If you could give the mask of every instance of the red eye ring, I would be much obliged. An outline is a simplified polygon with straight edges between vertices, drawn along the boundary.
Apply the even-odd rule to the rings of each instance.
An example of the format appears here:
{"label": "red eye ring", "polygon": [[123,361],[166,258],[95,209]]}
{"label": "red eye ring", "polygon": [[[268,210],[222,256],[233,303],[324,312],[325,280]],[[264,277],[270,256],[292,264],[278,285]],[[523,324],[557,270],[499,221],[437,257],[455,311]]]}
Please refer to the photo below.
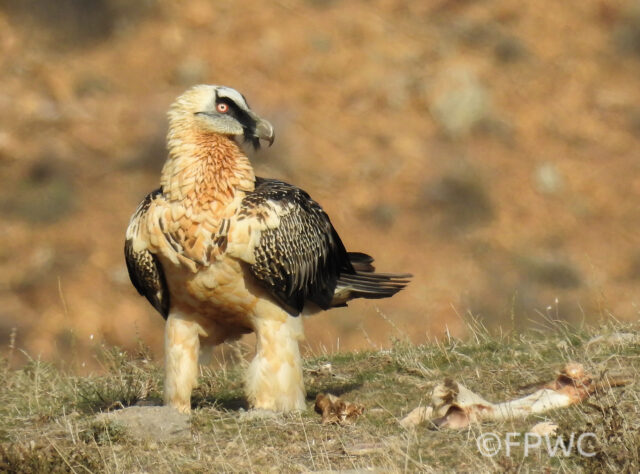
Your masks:
{"label": "red eye ring", "polygon": [[229,105],[225,103],[218,103],[216,106],[216,110],[220,113],[227,113],[229,110]]}

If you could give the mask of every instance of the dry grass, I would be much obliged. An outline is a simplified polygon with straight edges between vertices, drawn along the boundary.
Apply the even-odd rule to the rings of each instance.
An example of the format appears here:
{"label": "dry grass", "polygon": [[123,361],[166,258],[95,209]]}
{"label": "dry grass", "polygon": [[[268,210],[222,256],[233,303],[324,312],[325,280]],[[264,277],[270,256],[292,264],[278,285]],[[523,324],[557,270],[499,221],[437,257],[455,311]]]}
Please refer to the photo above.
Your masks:
{"label": "dry grass", "polygon": [[[300,414],[263,418],[247,415],[242,397],[241,364],[203,370],[200,388],[194,394],[191,437],[169,443],[135,439],[119,425],[96,423],[94,413],[159,398],[161,371],[144,350],[132,355],[113,349],[102,352],[105,375],[81,377],[70,375],[45,362],[34,360],[20,369],[10,369],[5,359],[0,359],[0,372],[5,382],[0,389],[0,472],[206,472],[320,471],[376,468],[384,471],[469,472],[490,471],[637,472],[640,467],[640,344],[637,337],[587,345],[596,335],[615,333],[638,333],[637,327],[610,324],[597,328],[577,329],[556,322],[545,331],[495,336],[475,326],[468,341],[454,339],[418,346],[398,341],[387,351],[334,354],[306,360],[305,375],[309,396],[308,409]],[[432,388],[448,376],[494,402],[525,394],[524,386],[552,379],[559,368],[568,361],[580,361],[595,375],[621,373],[633,379],[629,385],[596,395],[580,405],[523,420],[484,424],[459,431],[441,430],[425,425],[407,431],[397,422],[415,406],[428,404]],[[503,451],[494,457],[482,457],[475,443],[481,433],[527,432],[537,421],[554,420],[567,440],[571,433],[593,432],[597,437],[587,448],[596,455],[587,459],[574,450],[568,457],[551,457],[543,450],[532,450],[526,458],[522,447],[515,447],[508,457]],[[312,411],[313,399],[318,392],[331,392],[366,405],[365,415],[353,426],[321,425],[319,416]],[[318,369],[331,362],[332,374]]]}

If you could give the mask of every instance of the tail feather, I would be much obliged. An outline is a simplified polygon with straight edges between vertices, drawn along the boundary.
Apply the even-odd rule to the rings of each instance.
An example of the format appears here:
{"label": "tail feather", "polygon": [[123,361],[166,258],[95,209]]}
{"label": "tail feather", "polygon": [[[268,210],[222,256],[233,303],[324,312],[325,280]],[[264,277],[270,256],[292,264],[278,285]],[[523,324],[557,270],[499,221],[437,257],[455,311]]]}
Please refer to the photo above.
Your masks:
{"label": "tail feather", "polygon": [[375,268],[371,263],[375,260],[370,256],[360,252],[348,252],[348,255],[350,262],[356,271],[365,272],[374,272]]}
{"label": "tail feather", "polygon": [[347,301],[356,298],[378,299],[391,297],[404,288],[410,282],[411,274],[378,273],[374,273],[375,269],[372,264],[373,258],[366,254],[353,252],[348,254],[355,272],[356,273],[342,273],[338,279],[337,285],[332,302],[332,306],[341,306],[346,305]]}
{"label": "tail feather", "polygon": [[378,273],[372,273],[368,274],[366,273],[356,272],[356,274],[345,274],[341,275],[339,280],[356,282],[363,282],[382,283],[386,281],[393,282],[408,283],[413,275],[409,274]]}

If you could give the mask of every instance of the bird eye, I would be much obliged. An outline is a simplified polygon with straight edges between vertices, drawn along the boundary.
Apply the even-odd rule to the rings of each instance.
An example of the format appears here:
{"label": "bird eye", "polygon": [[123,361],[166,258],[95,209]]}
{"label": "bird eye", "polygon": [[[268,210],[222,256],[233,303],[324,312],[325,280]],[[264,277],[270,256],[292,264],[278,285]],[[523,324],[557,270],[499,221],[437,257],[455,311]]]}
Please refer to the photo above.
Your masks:
{"label": "bird eye", "polygon": [[229,105],[225,103],[218,103],[216,106],[217,111],[220,113],[227,113],[229,110]]}

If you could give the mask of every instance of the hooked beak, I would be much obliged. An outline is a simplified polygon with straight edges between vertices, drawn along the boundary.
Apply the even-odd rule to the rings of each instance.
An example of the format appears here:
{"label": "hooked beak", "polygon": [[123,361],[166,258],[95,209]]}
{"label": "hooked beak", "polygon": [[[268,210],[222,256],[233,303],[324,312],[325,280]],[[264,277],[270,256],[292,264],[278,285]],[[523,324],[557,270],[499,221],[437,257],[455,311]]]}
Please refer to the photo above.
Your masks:
{"label": "hooked beak", "polygon": [[263,119],[257,118],[257,123],[255,129],[254,136],[258,139],[262,139],[268,142],[269,146],[273,144],[275,137],[273,126],[267,121]]}

